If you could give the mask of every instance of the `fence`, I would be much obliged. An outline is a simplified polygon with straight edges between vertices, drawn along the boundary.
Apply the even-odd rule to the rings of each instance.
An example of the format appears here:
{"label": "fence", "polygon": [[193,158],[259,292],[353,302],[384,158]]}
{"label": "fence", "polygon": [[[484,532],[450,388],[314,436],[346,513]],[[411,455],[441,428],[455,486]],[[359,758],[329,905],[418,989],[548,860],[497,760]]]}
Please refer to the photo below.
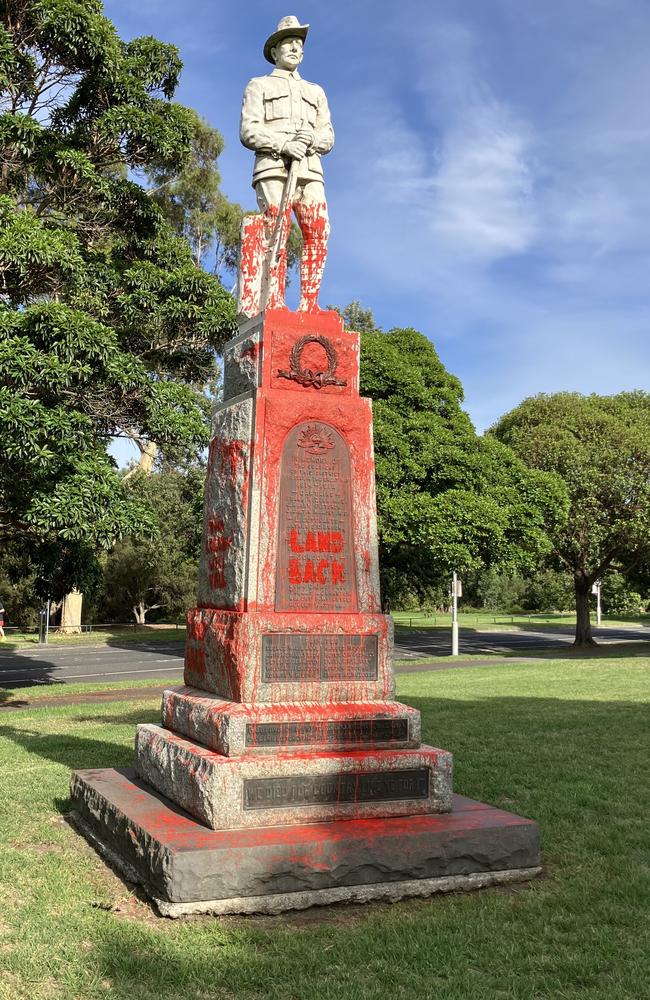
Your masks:
{"label": "fence", "polygon": [[43,634],[64,634],[77,635],[81,633],[91,633],[95,630],[118,630],[123,629],[129,631],[140,629],[173,628],[177,631],[185,628],[185,622],[176,621],[167,623],[155,622],[142,625],[135,622],[109,623],[84,623],[80,625],[59,625],[50,623],[45,630],[40,625],[30,626],[4,626],[5,635],[9,638],[10,632],[15,635],[26,636],[34,635],[41,637],[41,641],[47,641],[47,638],[43,639]]}
{"label": "fence", "polygon": [[[498,615],[490,616],[489,614],[475,615],[469,613],[459,616],[462,625],[477,624],[488,624],[503,625],[524,622],[541,624],[556,621],[563,621],[570,617],[570,613],[554,615],[550,614],[530,615],[532,614]],[[449,626],[451,619],[450,612],[430,615],[395,617],[395,624],[399,627],[424,627]]]}

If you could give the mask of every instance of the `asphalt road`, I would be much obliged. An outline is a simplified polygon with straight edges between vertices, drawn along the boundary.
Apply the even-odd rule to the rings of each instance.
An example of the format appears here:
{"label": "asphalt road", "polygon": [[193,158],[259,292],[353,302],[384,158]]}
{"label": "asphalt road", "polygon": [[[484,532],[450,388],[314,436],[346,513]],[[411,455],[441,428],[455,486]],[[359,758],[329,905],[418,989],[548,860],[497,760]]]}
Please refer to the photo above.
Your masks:
{"label": "asphalt road", "polygon": [[[0,650],[0,688],[26,687],[37,684],[92,682],[100,683],[118,680],[143,680],[148,677],[169,679],[169,683],[179,683],[182,678],[183,641],[163,643],[119,644],[114,640],[109,645],[74,647],[33,647],[18,651]],[[479,631],[472,629],[460,629],[460,654],[497,653],[511,654],[523,651],[532,656],[543,655],[544,651],[568,648],[573,641],[573,632],[569,629],[545,629],[541,628],[511,631]],[[395,654],[405,667],[407,661],[433,655],[442,656],[450,653],[450,630],[397,629],[396,633]],[[626,642],[632,646],[636,643],[650,640],[650,628],[604,628],[593,630],[599,643]],[[449,666],[457,662],[450,659]]]}
{"label": "asphalt road", "polygon": [[[497,653],[510,654],[524,651],[534,656],[549,650],[556,650],[569,647],[574,641],[574,628],[541,627],[498,631],[494,630],[460,629],[459,640],[459,654]],[[397,658],[409,659],[431,655],[442,656],[451,653],[451,629],[396,629],[395,649]],[[633,644],[639,642],[650,642],[650,627],[626,628],[594,628],[592,633],[599,644],[627,642]]]}

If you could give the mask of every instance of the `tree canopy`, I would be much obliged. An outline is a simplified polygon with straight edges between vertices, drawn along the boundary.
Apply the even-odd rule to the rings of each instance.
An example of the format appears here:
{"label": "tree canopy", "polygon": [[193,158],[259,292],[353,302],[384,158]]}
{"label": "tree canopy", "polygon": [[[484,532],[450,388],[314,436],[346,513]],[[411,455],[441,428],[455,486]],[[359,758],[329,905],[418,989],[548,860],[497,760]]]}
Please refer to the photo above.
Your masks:
{"label": "tree canopy", "polygon": [[196,268],[188,242],[174,232],[157,204],[137,181],[138,173],[151,169],[180,171],[190,154],[197,116],[172,100],[182,67],[176,48],[149,37],[122,42],[97,0],[10,0],[2,5],[0,30],[0,425],[4,455],[0,468],[0,537],[32,545],[110,545],[114,538],[152,527],[144,503],[126,491],[106,448],[112,436],[128,436],[197,450],[205,444],[207,432],[202,386],[218,372],[215,352],[233,331],[234,303],[217,278]]}
{"label": "tree canopy", "polygon": [[512,451],[493,438],[479,438],[462,406],[463,394],[460,382],[446,371],[429,339],[413,329],[395,329],[385,333],[373,329],[366,314],[361,339],[361,390],[373,400],[380,553],[384,591],[394,600],[399,597],[403,580],[421,595],[443,575],[490,565],[513,569],[531,567],[551,547],[546,531],[563,520],[566,505],[562,483],[556,476],[528,469]]}
{"label": "tree canopy", "polygon": [[608,396],[563,393],[530,397],[503,417],[491,430],[491,436],[508,445],[532,469],[557,473],[565,483],[570,501],[569,517],[565,524],[558,524],[552,532],[555,557],[573,575],[576,593],[576,645],[593,644],[589,614],[589,596],[592,586],[617,562],[628,574],[650,560],[650,394],[639,391]]}

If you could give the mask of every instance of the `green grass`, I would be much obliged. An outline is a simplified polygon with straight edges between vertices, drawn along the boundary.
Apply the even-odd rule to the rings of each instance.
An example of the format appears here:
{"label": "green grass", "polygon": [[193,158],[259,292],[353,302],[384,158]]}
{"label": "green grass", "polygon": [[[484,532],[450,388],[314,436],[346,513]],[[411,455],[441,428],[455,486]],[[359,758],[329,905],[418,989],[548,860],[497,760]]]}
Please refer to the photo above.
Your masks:
{"label": "green grass", "polygon": [[621,658],[484,665],[480,669],[399,675],[398,696],[421,710],[426,740],[455,752],[457,791],[538,819],[542,827],[546,877],[527,886],[369,907],[338,907],[278,918],[205,918],[175,922],[157,919],[64,822],[71,767],[123,766],[131,763],[134,723],[158,719],[157,696],[130,703],[32,708],[0,715],[0,837],[0,1000],[279,1000],[514,1000],[637,1000],[648,995],[648,942],[650,883],[647,860],[649,659]]}
{"label": "green grass", "polygon": [[[48,643],[55,646],[99,645],[114,642],[124,643],[155,642],[165,642],[185,639],[185,623],[175,626],[145,626],[129,627],[121,626],[100,628],[75,634],[71,633],[60,633],[55,630],[50,631]],[[33,633],[20,632],[16,633],[8,632],[5,641],[0,644],[0,652],[5,649],[27,648],[38,644],[38,636]]]}
{"label": "green grass", "polygon": [[[501,631],[504,627],[527,628],[540,626],[573,627],[576,621],[574,612],[564,614],[512,614],[496,612],[487,612],[463,611],[462,606],[459,610],[458,620],[461,627],[473,627],[482,629],[497,628]],[[403,627],[423,628],[440,627],[450,628],[452,615],[443,613],[432,613],[412,611],[393,611],[392,616],[396,625]],[[638,615],[603,615],[601,621],[602,626],[619,627],[637,627],[650,625],[650,614],[640,614]],[[592,625],[596,626],[596,616],[592,613]]]}

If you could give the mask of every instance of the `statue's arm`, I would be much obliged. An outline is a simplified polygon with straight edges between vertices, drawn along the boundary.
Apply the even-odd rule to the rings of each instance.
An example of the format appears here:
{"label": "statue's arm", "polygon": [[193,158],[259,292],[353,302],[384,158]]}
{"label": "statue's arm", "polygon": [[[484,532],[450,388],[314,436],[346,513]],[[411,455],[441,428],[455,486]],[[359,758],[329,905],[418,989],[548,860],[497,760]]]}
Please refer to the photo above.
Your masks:
{"label": "statue's arm", "polygon": [[263,86],[261,81],[252,79],[246,88],[243,99],[240,123],[240,140],[244,146],[257,152],[271,153],[277,155],[281,152],[285,137],[266,128],[264,122]]}
{"label": "statue's arm", "polygon": [[314,128],[314,137],[312,142],[310,151],[320,154],[324,154],[330,151],[334,144],[334,133],[331,121],[331,117],[325,92],[320,88],[317,103],[317,117],[316,124]]}

